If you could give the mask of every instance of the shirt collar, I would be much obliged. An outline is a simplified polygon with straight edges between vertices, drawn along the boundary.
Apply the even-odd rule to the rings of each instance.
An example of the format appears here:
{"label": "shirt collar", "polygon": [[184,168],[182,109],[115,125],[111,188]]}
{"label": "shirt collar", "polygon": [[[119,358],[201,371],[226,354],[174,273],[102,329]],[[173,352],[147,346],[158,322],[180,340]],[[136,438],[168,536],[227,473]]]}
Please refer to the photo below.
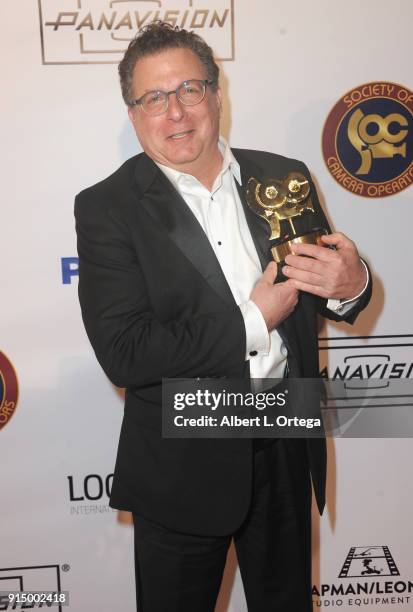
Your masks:
{"label": "shirt collar", "polygon": [[221,136],[219,139],[218,146],[223,157],[222,173],[226,171],[229,168],[231,172],[237,181],[240,186],[242,184],[240,166],[238,162],[235,158],[226,140]]}
{"label": "shirt collar", "polygon": [[[240,167],[238,162],[235,158],[226,140],[221,135],[218,142],[218,146],[223,158],[222,168],[220,174],[222,175],[229,169],[231,173],[240,185],[242,184],[241,177]],[[155,162],[156,164],[162,171],[175,187],[177,187],[184,182],[188,180],[188,178],[193,179],[192,175],[178,171],[165,165]]]}

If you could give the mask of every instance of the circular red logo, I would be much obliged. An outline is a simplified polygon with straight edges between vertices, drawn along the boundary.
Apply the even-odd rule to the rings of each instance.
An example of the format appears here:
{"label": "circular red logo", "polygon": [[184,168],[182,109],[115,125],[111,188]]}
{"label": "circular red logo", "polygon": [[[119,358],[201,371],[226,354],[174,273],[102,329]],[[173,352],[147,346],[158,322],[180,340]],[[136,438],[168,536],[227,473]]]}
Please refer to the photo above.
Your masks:
{"label": "circular red logo", "polygon": [[329,172],[341,186],[354,194],[366,197],[380,198],[395,194],[409,187],[413,181],[413,93],[405,87],[391,82],[378,81],[360,85],[345,94],[335,105],[328,116],[323,129],[322,144],[323,156]]}
{"label": "circular red logo", "polygon": [[0,351],[0,429],[2,429],[9,421],[13,415],[17,406],[18,394],[18,383],[15,371],[10,361],[5,354]]}

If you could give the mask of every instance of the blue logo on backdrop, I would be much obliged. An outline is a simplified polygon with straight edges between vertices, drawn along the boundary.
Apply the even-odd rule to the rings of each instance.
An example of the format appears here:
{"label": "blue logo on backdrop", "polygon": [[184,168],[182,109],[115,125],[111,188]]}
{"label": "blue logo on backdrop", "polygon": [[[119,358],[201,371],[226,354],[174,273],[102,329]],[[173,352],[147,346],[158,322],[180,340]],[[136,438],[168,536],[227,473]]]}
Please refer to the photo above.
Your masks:
{"label": "blue logo on backdrop", "polygon": [[412,113],[398,99],[378,97],[357,103],[355,112],[349,112],[342,121],[337,133],[337,146],[342,164],[352,176],[357,175],[359,179],[369,183],[380,183],[393,180],[407,171],[411,163],[413,155],[413,124]]}
{"label": "blue logo on backdrop", "polygon": [[62,257],[61,260],[62,284],[71,284],[73,277],[79,277],[79,257]]}
{"label": "blue logo on backdrop", "polygon": [[344,188],[355,194],[365,197],[382,198],[399,192],[409,187],[413,182],[413,92],[402,86],[395,83],[381,81],[364,84],[356,87],[341,98],[332,109],[324,125],[322,141],[323,155],[330,173]]}

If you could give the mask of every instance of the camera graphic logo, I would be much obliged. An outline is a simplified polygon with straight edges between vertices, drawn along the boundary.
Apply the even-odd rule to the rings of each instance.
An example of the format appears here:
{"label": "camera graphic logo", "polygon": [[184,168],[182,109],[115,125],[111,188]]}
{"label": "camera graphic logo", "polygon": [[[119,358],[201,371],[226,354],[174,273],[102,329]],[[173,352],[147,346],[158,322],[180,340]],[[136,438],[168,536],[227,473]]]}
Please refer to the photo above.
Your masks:
{"label": "camera graphic logo", "polygon": [[338,577],[340,578],[361,577],[390,576],[399,576],[400,574],[393,557],[388,546],[377,546],[351,547]]}

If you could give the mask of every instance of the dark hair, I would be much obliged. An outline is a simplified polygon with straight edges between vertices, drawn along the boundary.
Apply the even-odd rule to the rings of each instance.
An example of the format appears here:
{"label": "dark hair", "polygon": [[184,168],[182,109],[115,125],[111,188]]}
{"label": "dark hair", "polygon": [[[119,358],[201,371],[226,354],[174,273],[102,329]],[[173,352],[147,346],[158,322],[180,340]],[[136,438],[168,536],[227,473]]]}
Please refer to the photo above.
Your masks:
{"label": "dark hair", "polygon": [[216,89],[218,85],[219,73],[219,68],[215,62],[212,50],[202,38],[194,33],[162,21],[157,20],[142,28],[130,43],[123,58],[119,64],[118,68],[123,99],[129,107],[133,99],[132,84],[133,71],[138,60],[145,56],[155,54],[171,48],[185,48],[194,52],[205,67],[207,79],[212,81],[211,89]]}

